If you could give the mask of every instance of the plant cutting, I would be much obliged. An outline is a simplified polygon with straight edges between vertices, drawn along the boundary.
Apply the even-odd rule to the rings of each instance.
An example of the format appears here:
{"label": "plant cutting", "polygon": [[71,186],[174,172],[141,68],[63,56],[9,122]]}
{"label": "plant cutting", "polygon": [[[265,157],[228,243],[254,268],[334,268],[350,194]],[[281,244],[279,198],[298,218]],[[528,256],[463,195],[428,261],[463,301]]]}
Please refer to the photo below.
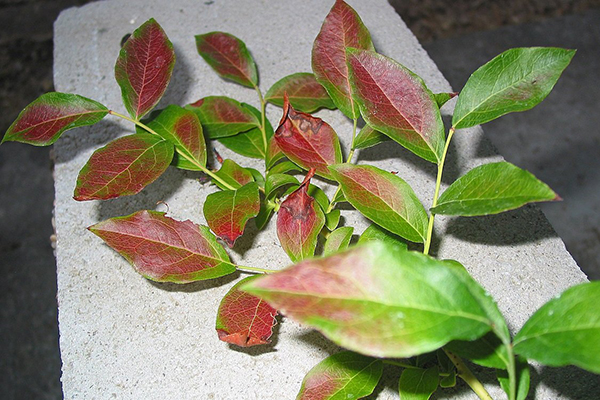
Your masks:
{"label": "plant cutting", "polygon": [[[243,346],[268,343],[276,310],[318,330],[350,351],[329,357],[306,377],[299,398],[312,398],[325,381],[330,390],[315,398],[363,397],[372,391],[385,364],[401,365],[400,394],[404,397],[420,392],[425,381],[428,392],[453,384],[458,375],[485,399],[485,392],[463,363],[463,358],[495,369],[510,398],[523,398],[527,385],[526,357],[550,365],[572,363],[597,372],[592,332],[598,331],[598,316],[589,305],[598,294],[598,285],[586,284],[567,292],[531,323],[540,331],[522,329],[513,339],[494,303],[457,261],[439,260],[429,257],[436,214],[472,216],[503,212],[533,201],[555,200],[557,194],[531,175],[507,163],[488,164],[471,170],[442,193],[441,180],[450,140],[463,129],[511,112],[529,109],[545,98],[574,53],[559,49],[517,49],[504,53],[477,71],[459,95],[453,120],[446,135],[438,107],[452,94],[432,94],[420,79],[400,64],[375,52],[366,28],[348,4],[338,0],[325,21],[313,48],[313,74],[297,74],[283,79],[264,95],[258,88],[256,66],[242,41],[220,31],[197,36],[198,53],[223,77],[257,92],[259,108],[220,96],[208,96],[184,107],[173,105],[150,115],[165,89],[175,61],[173,49],[159,25],[150,19],[125,43],[115,69],[128,115],[120,114],[95,101],[68,94],[46,94],[25,109],[3,139],[49,145],[67,129],[97,122],[108,114],[132,121],[138,132],[115,140],[96,152],[80,173],[74,197],[78,200],[100,200],[137,193],[154,180],[170,165],[207,174],[216,187],[203,206],[208,227],[173,219],[151,209],[97,223],[89,229],[130,261],[141,274],[155,281],[187,282],[223,276],[240,270],[267,275],[243,279],[225,296],[217,314],[217,331],[220,339]],[[439,167],[433,204],[424,205],[402,177],[364,163],[353,151],[386,140],[395,142]],[[275,224],[281,245],[296,266],[279,272],[233,264],[221,242],[232,248],[251,218],[259,228]],[[322,106],[336,107],[354,122],[353,143],[348,154],[343,154],[335,129],[309,113]],[[243,168],[243,158],[223,161],[219,169],[207,167],[205,139],[215,140],[246,157],[265,159],[264,172]],[[342,226],[338,204],[347,202],[374,223],[355,243],[352,226]],[[284,106],[278,129],[272,129],[264,114],[267,101]],[[570,339],[580,336],[566,354],[557,354],[556,348],[564,348],[565,337],[547,328],[565,323]],[[336,183],[336,193],[328,198],[316,185],[316,176]],[[552,351],[530,352],[553,336]],[[578,315],[570,326],[564,313],[572,316],[574,309]],[[315,258],[315,248],[322,247],[325,257]]]}

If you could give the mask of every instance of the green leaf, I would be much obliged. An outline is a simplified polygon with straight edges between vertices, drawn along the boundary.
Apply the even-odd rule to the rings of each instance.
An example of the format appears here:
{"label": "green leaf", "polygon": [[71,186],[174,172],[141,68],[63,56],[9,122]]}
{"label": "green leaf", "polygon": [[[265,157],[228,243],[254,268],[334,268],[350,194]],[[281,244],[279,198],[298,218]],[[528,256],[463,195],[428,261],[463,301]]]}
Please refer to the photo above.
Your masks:
{"label": "green leaf", "polygon": [[325,359],[310,370],[303,380],[301,388],[296,398],[298,400],[352,400],[362,398],[371,394],[377,385],[381,377],[383,369],[383,361],[348,351],[343,351]]}
{"label": "green leaf", "polygon": [[316,79],[314,74],[310,73],[296,73],[285,77],[275,83],[267,92],[265,96],[266,101],[281,107],[283,107],[284,101],[284,94],[288,96],[290,102],[294,108],[306,113],[311,113],[321,108],[336,109],[335,105],[322,85]]}
{"label": "green leaf", "polygon": [[147,124],[152,130],[175,146],[177,156],[174,160],[174,165],[179,168],[183,169],[199,171],[206,166],[207,152],[201,124],[196,115],[192,112],[176,105],[170,105],[159,113],[159,115]]}
{"label": "green leaf", "polygon": [[[516,394],[516,400],[526,400],[530,386],[530,367],[526,359],[522,357],[517,357],[516,360],[517,389]],[[510,386],[508,372],[505,370],[497,370],[497,378],[502,388],[509,397],[510,395]]]}
{"label": "green leaf", "polygon": [[454,370],[449,371],[449,375],[445,376],[440,380],[439,385],[442,388],[451,388],[456,386],[456,371]]}
{"label": "green leaf", "polygon": [[230,248],[233,248],[236,239],[243,234],[247,221],[258,215],[260,208],[260,199],[258,185],[254,182],[250,182],[236,190],[226,190],[213,193],[207,196],[203,209],[204,215],[208,225],[215,234],[226,242]]}
{"label": "green leaf", "polygon": [[386,229],[408,240],[421,243],[425,240],[428,221],[427,213],[409,185],[398,176],[372,166],[364,165],[359,166],[351,164],[338,164],[330,167],[331,174],[340,184],[346,200],[366,217]]}
{"label": "green leaf", "polygon": [[338,224],[339,225],[341,214],[339,209],[334,209],[329,212],[329,213],[325,214],[326,222],[326,226],[328,230],[332,231],[337,228]]}
{"label": "green leaf", "polygon": [[260,127],[260,120],[248,107],[244,107],[241,103],[233,99],[222,96],[208,96],[193,103],[186,106],[186,108],[196,113],[201,123],[207,138],[214,139],[236,135],[256,127]]}
{"label": "green leaf", "polygon": [[499,162],[482,165],[473,169],[453,183],[440,197],[436,206],[430,210],[436,214],[472,216],[495,214],[505,211],[515,209],[530,202],[553,201],[560,199],[554,191],[530,173],[507,162]]}
{"label": "green leaf", "polygon": [[361,149],[371,147],[383,142],[391,140],[388,136],[374,129],[368,124],[363,127],[355,138],[353,149]]}
{"label": "green leaf", "polygon": [[439,381],[439,374],[437,366],[427,369],[404,369],[402,372],[399,383],[400,400],[428,400],[438,387]]}
{"label": "green leaf", "polygon": [[262,230],[266,226],[270,219],[275,209],[275,203],[268,201],[264,199],[261,199],[260,210],[258,214],[254,220],[256,226],[258,230]]}
{"label": "green leaf", "polygon": [[294,185],[299,186],[300,182],[293,176],[285,174],[279,174],[269,174],[266,181],[265,186],[265,195],[267,199],[270,199],[274,196],[272,196],[276,190],[287,185]]}
{"label": "green leaf", "polygon": [[308,195],[314,198],[317,203],[320,207],[323,212],[327,211],[329,207],[330,202],[327,196],[322,189],[315,185],[310,184],[308,190]]}
{"label": "green leaf", "polygon": [[455,129],[465,128],[485,123],[508,113],[524,111],[532,108],[541,102],[551,91],[563,71],[567,67],[576,51],[567,49],[534,47],[535,48],[516,48],[505,51],[481,67],[473,73],[458,96],[458,100],[453,115],[452,124]]}
{"label": "green leaf", "polygon": [[403,239],[396,235],[388,231],[376,224],[370,224],[361,235],[358,240],[358,244],[366,243],[370,241],[382,241],[392,245],[399,246],[404,249],[408,249],[407,243]]}
{"label": "green leaf", "polygon": [[[261,127],[256,127],[247,131],[231,136],[219,138],[218,141],[231,150],[241,155],[251,158],[265,159],[267,152],[265,148]],[[265,118],[266,134],[267,142],[271,139],[274,133],[273,128],[268,120]],[[242,107],[246,108],[252,112],[259,121],[261,118],[260,112],[252,106],[242,102]]]}
{"label": "green leaf", "polygon": [[433,95],[436,102],[439,108],[441,108],[446,102],[455,97],[460,93],[458,92],[451,92],[447,93],[436,93]]}
{"label": "green leaf", "polygon": [[490,332],[475,341],[453,341],[447,344],[445,348],[450,351],[479,365],[490,368],[495,368],[501,370],[506,370],[509,366],[509,354],[507,348],[494,332]]}
{"label": "green leaf", "polygon": [[[233,188],[237,189],[255,180],[252,173],[249,169],[239,166],[235,161],[228,159],[223,161],[221,168],[215,172],[215,174]],[[212,180],[220,189],[229,189],[224,186],[217,180]]]}
{"label": "green leaf", "polygon": [[353,234],[354,228],[350,226],[345,226],[336,229],[329,234],[325,243],[323,253],[326,256],[335,253],[339,251],[344,250],[348,247]]}
{"label": "green leaf", "polygon": [[302,172],[302,168],[290,161],[284,161],[275,165],[271,168],[269,172],[272,174],[282,174],[290,172]]}
{"label": "green leaf", "polygon": [[108,109],[103,105],[93,100],[78,95],[53,92],[44,94],[28,105],[11,125],[0,143],[8,141],[15,141],[40,146],[46,146],[53,143],[67,130],[78,127],[95,124],[107,115]]}
{"label": "green leaf", "polygon": [[541,307],[525,324],[514,339],[514,347],[515,353],[549,366],[560,366],[572,364],[600,375],[600,319],[600,310],[597,306],[600,302],[600,281],[595,281],[582,284],[569,288],[557,298],[551,300]]}
{"label": "green leaf", "polygon": [[351,350],[377,357],[408,357],[433,351],[453,340],[476,340],[497,325],[499,311],[493,301],[464,269],[455,268],[447,263],[416,252],[409,252],[397,246],[375,241],[324,258],[310,259],[278,272],[260,277],[241,288],[264,299],[289,318],[320,331],[337,344]]}

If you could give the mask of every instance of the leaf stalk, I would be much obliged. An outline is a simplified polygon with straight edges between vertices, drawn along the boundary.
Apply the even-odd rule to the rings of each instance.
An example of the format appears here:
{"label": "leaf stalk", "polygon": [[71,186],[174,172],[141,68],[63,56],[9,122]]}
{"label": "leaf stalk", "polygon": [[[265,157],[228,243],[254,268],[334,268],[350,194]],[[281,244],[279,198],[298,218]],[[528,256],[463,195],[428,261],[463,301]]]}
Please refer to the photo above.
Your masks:
{"label": "leaf stalk", "polygon": [[455,366],[457,368],[458,376],[469,385],[469,386],[477,395],[481,400],[493,400],[492,398],[483,385],[473,374],[463,361],[459,357],[447,350],[443,349],[444,351]]}

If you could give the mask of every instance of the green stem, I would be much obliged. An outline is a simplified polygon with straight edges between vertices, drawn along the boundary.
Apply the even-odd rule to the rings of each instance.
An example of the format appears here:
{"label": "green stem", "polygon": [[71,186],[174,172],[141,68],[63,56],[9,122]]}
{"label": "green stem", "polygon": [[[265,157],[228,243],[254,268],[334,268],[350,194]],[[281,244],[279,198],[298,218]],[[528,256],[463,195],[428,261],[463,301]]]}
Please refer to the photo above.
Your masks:
{"label": "green stem", "polygon": [[453,363],[457,369],[458,375],[463,381],[465,381],[481,400],[493,400],[492,398],[480,381],[475,377],[463,361],[457,356],[447,350],[443,349],[449,358]]}
{"label": "green stem", "polygon": [[[353,130],[351,144],[351,149],[345,162],[346,163],[351,163],[355,152],[354,145],[356,135],[358,118],[354,118],[356,119],[353,119]],[[334,194],[332,198],[332,202],[330,203],[326,212],[326,214],[330,213],[333,209],[334,208],[336,203],[333,201],[337,196],[341,189],[341,185],[338,185]]]}
{"label": "green stem", "polygon": [[[441,160],[438,164],[438,168],[436,182],[435,190],[433,199],[432,208],[437,205],[443,172],[445,161],[450,143],[456,129],[451,128],[447,137],[444,149]],[[424,247],[423,254],[427,255],[430,249],[433,231],[435,215],[433,212],[430,212],[427,234]]]}
{"label": "green stem", "polygon": [[[235,190],[236,188],[232,186],[201,164],[198,161],[184,153],[177,153],[200,169],[204,173],[208,175],[213,179],[217,181],[221,184],[226,188],[230,190]],[[160,137],[158,133],[149,127],[138,120],[133,119],[125,115],[109,110],[108,113],[115,116],[131,122],[140,127],[146,131],[150,133]]]}
{"label": "green stem", "polygon": [[508,371],[509,383],[509,400],[515,400],[516,398],[517,381],[516,372],[515,357],[513,349],[512,344],[506,345],[509,359]]}
{"label": "green stem", "polygon": [[254,267],[250,267],[246,266],[236,265],[236,269],[240,271],[247,272],[253,272],[257,273],[266,274],[272,273],[277,271],[272,270]]}

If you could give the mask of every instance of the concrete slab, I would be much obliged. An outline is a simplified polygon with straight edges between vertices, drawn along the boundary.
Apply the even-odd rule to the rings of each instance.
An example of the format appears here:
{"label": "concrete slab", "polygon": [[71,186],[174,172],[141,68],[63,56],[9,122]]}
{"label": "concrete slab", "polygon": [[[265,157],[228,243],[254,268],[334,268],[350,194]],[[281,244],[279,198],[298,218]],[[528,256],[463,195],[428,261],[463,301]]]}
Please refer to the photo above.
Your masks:
{"label": "concrete slab", "polygon": [[[133,128],[118,121],[106,120],[91,128],[68,132],[56,146],[56,211],[59,320],[63,366],[63,388],[66,399],[118,398],[123,399],[281,399],[294,397],[305,373],[325,356],[338,350],[319,335],[285,320],[272,347],[240,351],[218,341],[214,331],[215,314],[220,298],[235,282],[230,278],[181,286],[152,283],[137,275],[125,261],[83,228],[106,218],[157,207],[157,200],[168,203],[171,217],[204,223],[200,205],[213,188],[199,184],[196,175],[172,169],[137,196],[105,202],[78,203],[71,199],[77,174],[95,148]],[[256,105],[255,92],[220,80],[196,54],[193,35],[214,30],[225,30],[245,40],[259,67],[262,91],[286,74],[310,70],[310,47],[331,4],[318,1],[210,1],[176,0],[167,4],[161,1],[110,0],[63,12],[55,25],[55,83],[57,90],[89,96],[122,113],[119,89],[112,76],[121,38],[152,16],[158,20],[174,43],[178,58],[172,82],[163,102],[184,104],[210,94],[226,95]],[[514,331],[519,328],[530,314],[548,299],[585,278],[537,207],[527,207],[522,210],[482,219],[439,218],[435,251],[439,257],[459,259],[496,299]],[[348,1],[359,13],[372,34],[377,50],[398,60],[423,77],[433,91],[450,91],[449,85],[406,26],[384,0],[366,2]],[[425,204],[431,203],[435,169],[397,146],[384,145],[361,152],[358,159],[396,172],[411,184]],[[249,232],[230,254],[234,260],[246,265],[279,268],[288,264],[286,255],[278,248],[273,222],[265,232]],[[479,129],[472,129],[456,135],[445,183],[477,164],[499,159]],[[590,400],[597,391],[591,379],[577,369],[541,370],[533,376],[537,398],[571,399],[570,388],[561,382],[577,382],[583,394],[577,398]],[[319,116],[330,122],[347,147],[352,124],[338,112],[322,111]],[[378,399],[394,399],[396,381],[392,378],[378,389]],[[367,223],[353,211],[343,210],[346,223],[355,226],[360,233]],[[462,387],[439,397],[475,398]],[[268,117],[274,125],[279,119],[281,110],[269,106]],[[489,375],[485,381],[494,397],[502,397]],[[223,157],[238,157],[216,144]],[[258,162],[243,160],[244,165],[262,169]]]}

